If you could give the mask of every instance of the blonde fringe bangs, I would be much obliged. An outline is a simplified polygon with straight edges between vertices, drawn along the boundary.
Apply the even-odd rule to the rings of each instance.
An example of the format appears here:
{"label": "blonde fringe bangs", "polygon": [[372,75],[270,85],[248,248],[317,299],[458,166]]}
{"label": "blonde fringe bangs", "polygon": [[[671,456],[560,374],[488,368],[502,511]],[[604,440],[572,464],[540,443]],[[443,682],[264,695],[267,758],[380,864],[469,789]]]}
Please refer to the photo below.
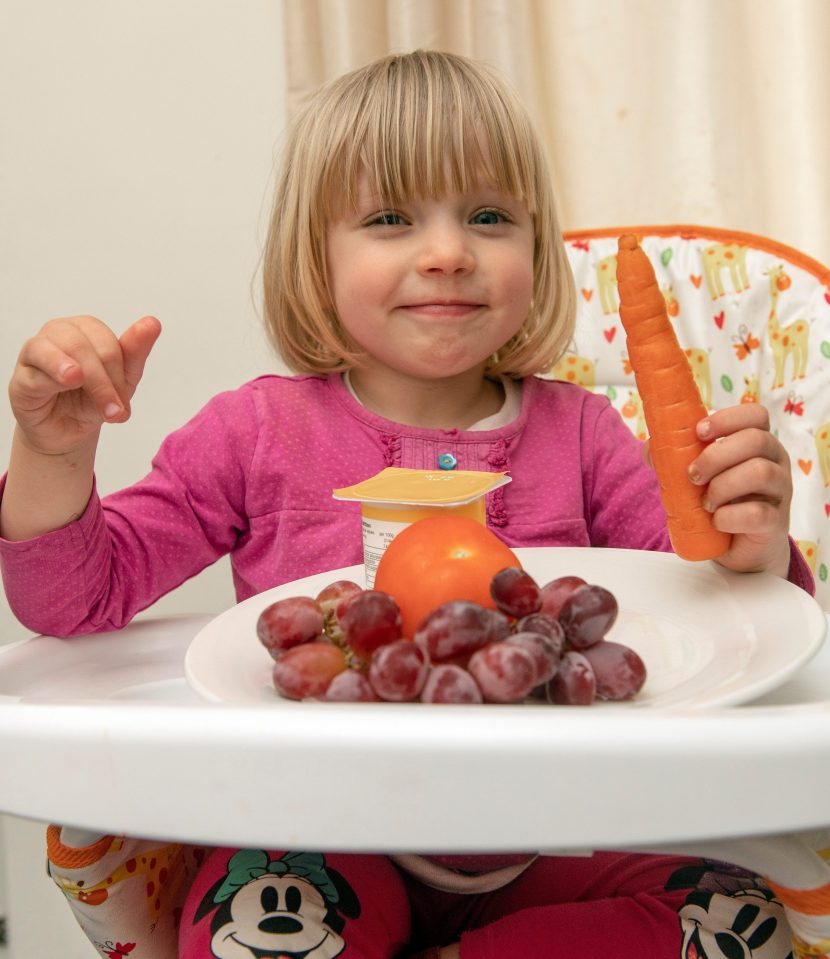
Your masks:
{"label": "blonde fringe bangs", "polygon": [[447,69],[446,57],[425,57],[382,61],[369,68],[364,83],[352,85],[339,105],[341,131],[333,139],[341,148],[331,156],[331,180],[325,183],[328,214],[335,216],[343,212],[343,203],[353,203],[359,172],[366,169],[374,179],[374,191],[391,205],[413,196],[440,197],[452,191],[465,192],[485,180],[526,202],[534,215],[538,159],[531,154],[532,132],[498,86],[483,71],[456,60],[456,70]]}
{"label": "blonde fringe bangs", "polygon": [[573,282],[555,212],[547,166],[528,116],[507,87],[485,69],[461,57],[429,50],[380,60],[324,87],[301,115],[286,146],[282,176],[277,190],[264,260],[266,322],[272,343],[289,367],[298,372],[322,373],[346,369],[359,362],[360,352],[341,327],[328,294],[325,259],[325,227],[355,205],[358,177],[363,170],[373,177],[375,193],[393,207],[416,195],[438,198],[450,192],[464,192],[485,181],[526,202],[535,229],[534,296],[530,315],[520,333],[491,360],[491,371],[519,377],[548,370],[565,349],[572,335],[575,304]]}

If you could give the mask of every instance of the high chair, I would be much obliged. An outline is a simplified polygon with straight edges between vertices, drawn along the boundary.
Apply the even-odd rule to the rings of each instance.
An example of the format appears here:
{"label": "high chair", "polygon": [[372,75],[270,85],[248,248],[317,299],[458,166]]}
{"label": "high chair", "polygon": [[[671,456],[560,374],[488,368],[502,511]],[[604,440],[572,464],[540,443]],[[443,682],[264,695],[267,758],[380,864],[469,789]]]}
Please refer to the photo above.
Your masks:
{"label": "high chair", "polygon": [[[552,856],[607,848],[684,853],[737,864],[753,872],[787,909],[797,959],[830,956],[830,647],[793,680],[743,708],[655,709],[609,704],[583,709],[520,706],[426,708],[419,704],[328,704],[276,701],[259,681],[265,653],[251,641],[263,594],[226,611],[233,619],[192,616],[162,619],[144,615],[120,632],[63,640],[40,636],[0,649],[0,811],[45,822],[163,842],[331,851],[405,852],[539,851]],[[707,406],[762,401],[791,456],[795,491],[791,530],[816,574],[820,603],[828,610],[826,522],[830,522],[830,271],[793,250],[760,238],[691,226],[572,232],[565,237],[581,305],[573,349],[551,373],[606,394],[638,436],[645,431],[617,310],[613,261],[619,232],[636,232],[653,262]],[[696,897],[682,913],[685,958],[767,959],[752,896]],[[207,704],[185,680],[185,658],[196,638],[209,636],[210,684],[242,683],[244,696]],[[689,577],[728,591],[719,571],[660,553],[671,576],[656,587],[675,600]],[[584,550],[612,576],[622,568],[639,591],[639,569],[653,569],[658,555]],[[827,626],[822,611],[799,588],[768,576],[770,597],[782,591],[808,611],[819,642]],[[785,645],[792,616],[789,605],[757,600]],[[729,943],[701,934],[708,909],[718,910],[716,927],[733,931]],[[284,588],[311,596],[331,579],[329,572]],[[362,566],[342,571],[345,578],[360,579]],[[67,896],[91,895],[69,884]],[[728,574],[745,585],[752,577]]]}
{"label": "high chair", "polygon": [[[645,440],[646,428],[620,322],[616,274],[616,244],[621,233],[635,233],[655,269],[679,342],[685,350],[704,404],[711,410],[739,403],[763,403],[769,411],[771,427],[790,454],[793,485],[791,531],[816,580],[816,598],[825,610],[830,609],[830,528],[830,270],[796,250],[760,236],[692,225],[600,229],[566,233],[565,242],[577,289],[577,324],[572,348],[549,374],[606,395],[636,436]],[[721,859],[755,868],[785,905],[793,933],[793,950],[799,959],[830,953],[830,828],[815,831],[754,839],[671,845],[668,849]],[[793,789],[810,788],[807,783],[792,783]]]}

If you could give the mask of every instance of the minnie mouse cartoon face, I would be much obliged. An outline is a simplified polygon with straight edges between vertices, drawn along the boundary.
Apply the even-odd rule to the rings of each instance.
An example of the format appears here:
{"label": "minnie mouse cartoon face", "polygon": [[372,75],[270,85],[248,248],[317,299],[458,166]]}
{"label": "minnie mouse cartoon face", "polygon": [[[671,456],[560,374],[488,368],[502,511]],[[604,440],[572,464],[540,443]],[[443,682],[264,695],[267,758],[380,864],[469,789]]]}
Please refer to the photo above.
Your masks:
{"label": "minnie mouse cartoon face", "polygon": [[771,893],[761,889],[749,889],[726,895],[700,889],[692,891],[679,913],[683,932],[682,959],[792,959],[792,943],[786,926],[766,909]]}
{"label": "minnie mouse cartoon face", "polygon": [[359,903],[352,889],[339,873],[326,865],[323,855],[307,853],[288,853],[273,861],[263,850],[239,850],[228,861],[226,874],[205,895],[194,918],[194,924],[215,909],[211,922],[211,953],[218,959],[332,959],[346,948],[341,933],[347,918],[357,918],[360,913]]}

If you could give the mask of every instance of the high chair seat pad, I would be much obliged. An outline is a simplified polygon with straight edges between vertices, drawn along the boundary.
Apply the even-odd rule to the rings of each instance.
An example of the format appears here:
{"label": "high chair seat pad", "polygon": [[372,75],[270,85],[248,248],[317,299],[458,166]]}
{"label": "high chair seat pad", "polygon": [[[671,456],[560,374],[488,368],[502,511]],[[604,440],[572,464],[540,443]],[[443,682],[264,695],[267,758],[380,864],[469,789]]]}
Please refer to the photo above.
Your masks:
{"label": "high chair seat pad", "polygon": [[550,372],[552,377],[573,381],[607,396],[636,436],[646,437],[642,408],[627,354],[625,332],[620,322],[616,277],[616,254],[619,235],[634,232],[652,262],[681,346],[685,349],[704,403],[712,410],[740,403],[760,402],[768,409],[772,428],[790,454],[793,480],[791,531],[816,577],[817,598],[825,609],[829,609],[830,523],[830,269],[798,251],[762,236],[701,226],[673,225],[595,229],[564,234],[577,292],[577,324],[572,348]]}

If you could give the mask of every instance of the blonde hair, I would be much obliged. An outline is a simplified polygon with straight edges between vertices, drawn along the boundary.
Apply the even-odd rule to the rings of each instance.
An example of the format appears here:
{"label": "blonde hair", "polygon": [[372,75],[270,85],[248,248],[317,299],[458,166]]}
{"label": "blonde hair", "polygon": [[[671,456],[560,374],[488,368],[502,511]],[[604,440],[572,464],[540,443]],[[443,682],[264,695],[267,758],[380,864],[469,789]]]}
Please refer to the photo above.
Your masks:
{"label": "blonde hair", "polygon": [[485,67],[461,56],[435,51],[418,51],[381,59],[323,86],[299,116],[286,143],[263,260],[265,321],[269,339],[288,366],[295,371],[317,374],[346,369],[358,363],[361,354],[339,322],[329,291],[325,253],[327,226],[355,202],[358,176],[364,169],[373,180],[375,191],[393,206],[413,196],[437,198],[451,191],[465,192],[484,178],[525,203],[532,218],[535,239],[533,296],[528,316],[520,331],[490,359],[489,371],[520,377],[549,370],[564,351],[572,336],[575,317],[574,283],[555,210],[549,171],[539,142],[525,109],[506,85]]}

